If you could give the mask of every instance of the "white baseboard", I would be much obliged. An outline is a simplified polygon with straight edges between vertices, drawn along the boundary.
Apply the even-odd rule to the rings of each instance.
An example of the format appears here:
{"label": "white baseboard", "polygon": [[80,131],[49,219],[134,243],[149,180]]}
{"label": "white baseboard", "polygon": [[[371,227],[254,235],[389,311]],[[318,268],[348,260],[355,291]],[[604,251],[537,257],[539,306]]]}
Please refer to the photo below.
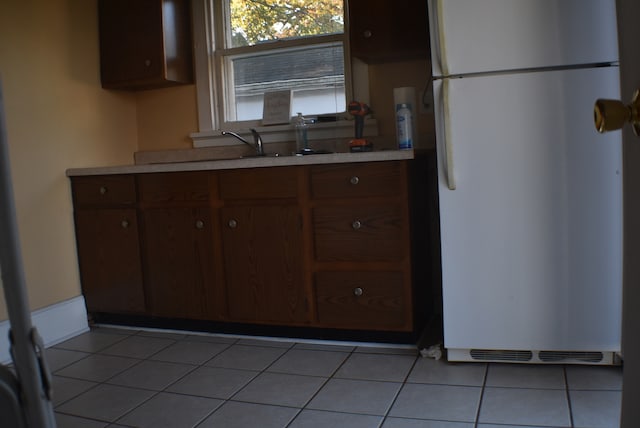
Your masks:
{"label": "white baseboard", "polygon": [[[31,315],[32,323],[37,329],[46,347],[52,346],[89,330],[85,302],[83,296],[78,297],[55,304],[32,312]],[[0,362],[4,364],[12,362],[9,351],[9,340],[8,336],[11,323],[7,320],[0,322]]]}

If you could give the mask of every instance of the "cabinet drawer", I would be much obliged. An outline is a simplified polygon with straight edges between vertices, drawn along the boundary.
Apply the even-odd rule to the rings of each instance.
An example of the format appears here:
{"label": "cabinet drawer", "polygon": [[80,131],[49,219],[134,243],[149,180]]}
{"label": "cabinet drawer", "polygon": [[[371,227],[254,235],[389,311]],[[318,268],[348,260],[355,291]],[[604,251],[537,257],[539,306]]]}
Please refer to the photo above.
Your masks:
{"label": "cabinet drawer", "polygon": [[319,165],[311,168],[311,190],[313,198],[347,198],[377,196],[396,196],[401,189],[405,170],[403,162],[376,162],[374,163],[360,163],[329,165]]}
{"label": "cabinet drawer", "polygon": [[135,204],[136,200],[136,195],[135,180],[133,175],[110,175],[106,176],[96,176],[72,177],[72,182],[74,205],[77,207],[82,206]]}
{"label": "cabinet drawer", "polygon": [[351,272],[317,272],[315,278],[317,309],[319,322],[323,325],[348,328],[363,328],[370,329],[375,328],[400,329],[407,326],[407,321],[410,317],[409,309],[410,303],[405,301],[404,284],[402,272],[391,271],[363,272],[349,271]]}
{"label": "cabinet drawer", "polygon": [[222,171],[219,175],[220,196],[224,199],[259,199],[282,198],[293,198],[297,197],[298,184],[298,168],[292,167],[285,167],[281,168],[266,168],[246,169]]}
{"label": "cabinet drawer", "polygon": [[209,199],[210,188],[209,181],[209,172],[197,171],[195,172],[161,173],[151,174],[142,174],[138,176],[138,180],[141,202],[158,204],[186,202],[207,202]]}
{"label": "cabinet drawer", "polygon": [[398,261],[403,259],[409,245],[404,239],[405,222],[403,220],[401,207],[395,203],[385,205],[371,205],[316,207],[313,211],[313,218],[315,245],[315,253],[317,261]]}

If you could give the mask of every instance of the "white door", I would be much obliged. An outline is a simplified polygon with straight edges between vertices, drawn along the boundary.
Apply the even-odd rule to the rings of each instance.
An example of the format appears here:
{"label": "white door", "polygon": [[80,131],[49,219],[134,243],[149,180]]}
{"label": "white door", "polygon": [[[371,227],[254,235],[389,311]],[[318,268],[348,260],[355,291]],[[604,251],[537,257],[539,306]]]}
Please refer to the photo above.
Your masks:
{"label": "white door", "polygon": [[[439,81],[434,84],[439,180],[445,347],[453,349],[544,350],[581,351],[618,351],[620,347],[621,265],[621,211],[610,208],[622,205],[620,134],[598,135],[594,128],[592,107],[594,98],[618,96],[617,67],[602,68],[495,75]],[[449,116],[445,117],[443,110],[444,92],[448,92]],[[599,82],[599,89],[594,89],[593,81]]]}
{"label": "white door", "polygon": [[[624,356],[621,428],[637,428],[640,424],[640,406],[638,405],[640,397],[640,325],[640,138],[635,136],[628,125],[623,131],[624,175],[624,256],[624,265],[623,350]],[[637,43],[640,38],[640,3],[636,0],[617,0],[619,23],[620,61],[623,101],[628,102],[633,92],[640,87],[640,52]]]}
{"label": "white door", "polygon": [[428,0],[434,76],[465,74],[469,73],[595,63],[617,61],[616,18],[613,0]]}

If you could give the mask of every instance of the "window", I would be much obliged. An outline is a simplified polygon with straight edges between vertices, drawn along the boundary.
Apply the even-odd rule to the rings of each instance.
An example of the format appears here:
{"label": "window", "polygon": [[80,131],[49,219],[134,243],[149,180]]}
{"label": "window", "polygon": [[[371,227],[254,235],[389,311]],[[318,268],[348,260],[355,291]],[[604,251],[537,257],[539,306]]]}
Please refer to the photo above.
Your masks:
{"label": "window", "polygon": [[292,114],[299,111],[306,115],[331,114],[345,112],[348,86],[349,61],[345,61],[347,39],[344,27],[344,0],[194,0],[194,25],[199,116],[201,133],[222,128],[245,129],[259,125],[261,119],[264,93],[286,89],[292,90]]}

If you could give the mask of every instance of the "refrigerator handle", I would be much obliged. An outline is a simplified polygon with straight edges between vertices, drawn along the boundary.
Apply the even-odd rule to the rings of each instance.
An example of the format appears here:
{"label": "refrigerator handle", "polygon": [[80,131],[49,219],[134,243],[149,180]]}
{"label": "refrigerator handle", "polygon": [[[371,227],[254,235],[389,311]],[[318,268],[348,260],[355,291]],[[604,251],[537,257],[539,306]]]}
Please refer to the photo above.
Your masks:
{"label": "refrigerator handle", "polygon": [[445,171],[449,190],[456,190],[456,185],[454,173],[453,152],[451,133],[451,127],[449,101],[449,79],[443,79],[442,85],[443,107],[444,145]]}
{"label": "refrigerator handle", "polygon": [[438,43],[439,59],[441,71],[442,76],[448,76],[449,72],[447,59],[444,26],[444,0],[436,0],[434,4],[436,9],[435,14],[437,23],[436,23],[438,39]]}

